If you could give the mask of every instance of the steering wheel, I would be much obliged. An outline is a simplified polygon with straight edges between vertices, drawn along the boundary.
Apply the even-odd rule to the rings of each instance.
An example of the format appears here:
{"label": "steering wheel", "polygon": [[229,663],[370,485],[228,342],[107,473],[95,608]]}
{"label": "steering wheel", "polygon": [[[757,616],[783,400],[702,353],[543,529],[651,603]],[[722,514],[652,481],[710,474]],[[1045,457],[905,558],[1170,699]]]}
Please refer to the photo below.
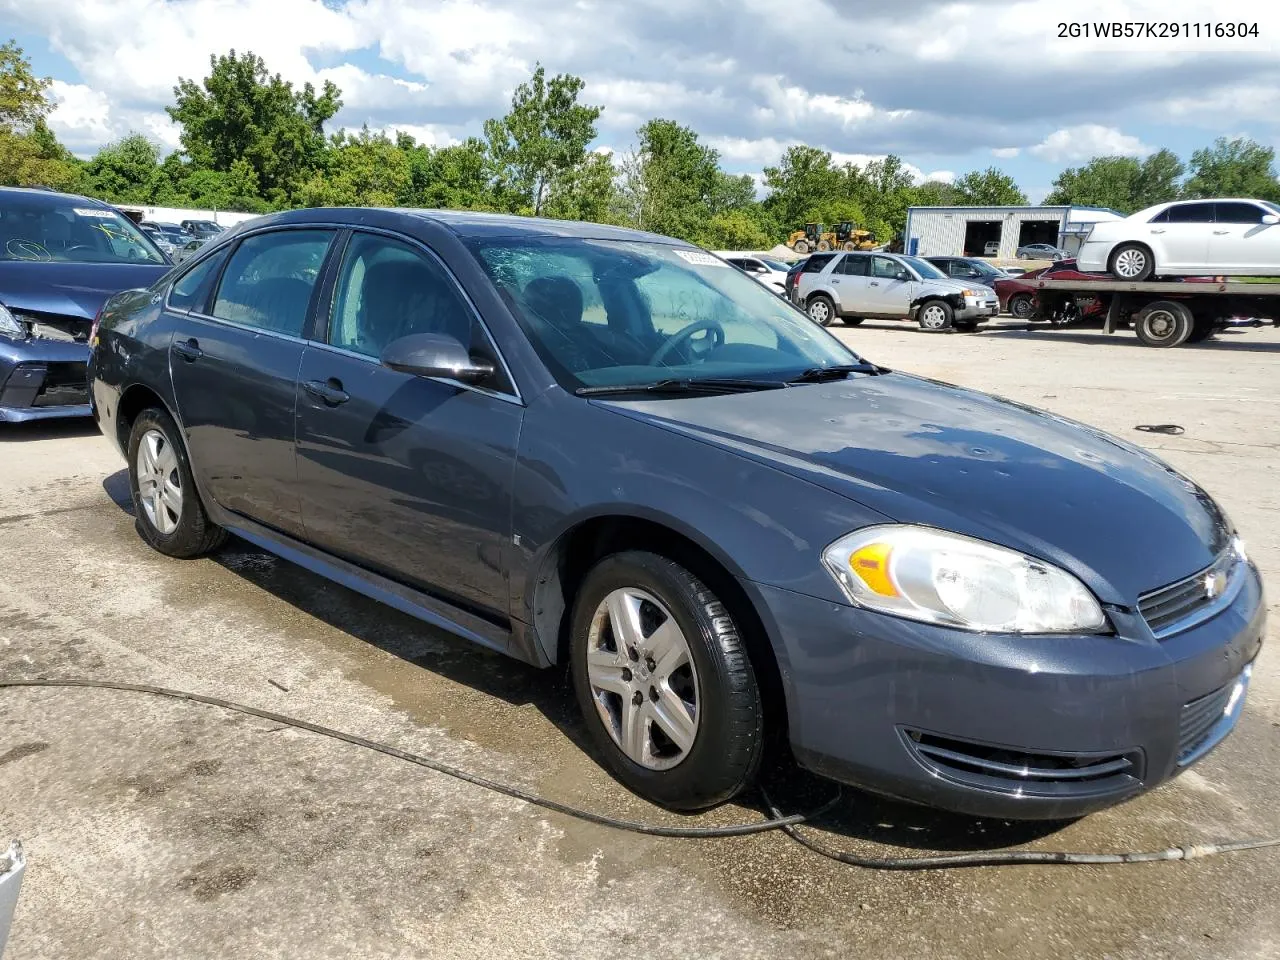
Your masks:
{"label": "steering wheel", "polygon": [[68,253],[79,251],[93,251],[96,249],[88,244],[79,244],[65,248],[63,252]]}
{"label": "steering wheel", "polygon": [[657,366],[678,346],[683,344],[696,334],[704,330],[711,331],[711,349],[721,346],[725,343],[725,332],[723,326],[716,319],[704,318],[692,322],[679,330],[664,342],[649,359],[648,365]]}

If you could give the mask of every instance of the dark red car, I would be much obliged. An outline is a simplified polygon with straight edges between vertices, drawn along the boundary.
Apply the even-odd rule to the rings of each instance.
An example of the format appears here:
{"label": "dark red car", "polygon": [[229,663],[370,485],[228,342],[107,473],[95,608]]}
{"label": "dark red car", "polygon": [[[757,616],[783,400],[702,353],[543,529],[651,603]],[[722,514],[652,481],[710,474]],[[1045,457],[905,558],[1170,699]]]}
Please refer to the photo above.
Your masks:
{"label": "dark red car", "polygon": [[994,288],[999,299],[1001,312],[1007,312],[1017,319],[1030,319],[1036,311],[1035,295],[1036,287],[1035,280],[1042,278],[1047,279],[1075,280],[1108,279],[1105,275],[1089,274],[1077,271],[1075,259],[1065,259],[1045,267],[1029,271],[1016,277],[994,281]]}

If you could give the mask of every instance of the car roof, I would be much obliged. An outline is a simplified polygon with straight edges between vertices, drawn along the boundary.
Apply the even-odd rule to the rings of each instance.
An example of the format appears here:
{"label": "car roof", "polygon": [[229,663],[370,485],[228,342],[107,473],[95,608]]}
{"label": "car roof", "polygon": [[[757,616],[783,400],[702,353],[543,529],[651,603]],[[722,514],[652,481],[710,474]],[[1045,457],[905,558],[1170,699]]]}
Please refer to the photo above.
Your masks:
{"label": "car roof", "polygon": [[536,237],[550,238],[554,237],[647,242],[690,247],[694,246],[682,240],[643,231],[603,224],[472,211],[407,208],[334,207],[292,210],[257,218],[253,221],[255,228],[275,224],[301,224],[318,221],[359,224],[367,213],[392,214],[428,221],[443,227],[461,238]]}
{"label": "car roof", "polygon": [[10,194],[19,194],[27,196],[36,196],[52,198],[63,200],[71,200],[84,205],[90,205],[97,208],[115,210],[113,206],[97,199],[77,194],[68,193],[41,188],[23,187],[8,187],[0,186],[0,197]]}

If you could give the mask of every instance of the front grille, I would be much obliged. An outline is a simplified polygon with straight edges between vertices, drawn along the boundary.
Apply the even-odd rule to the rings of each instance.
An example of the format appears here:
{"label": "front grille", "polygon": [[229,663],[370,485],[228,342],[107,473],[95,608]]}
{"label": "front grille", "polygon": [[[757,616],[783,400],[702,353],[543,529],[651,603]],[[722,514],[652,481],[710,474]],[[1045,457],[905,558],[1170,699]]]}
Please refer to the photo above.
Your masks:
{"label": "front grille", "polygon": [[1185,704],[1180,715],[1178,765],[1186,765],[1201,757],[1230,733],[1239,717],[1252,673],[1252,664],[1238,678],[1215,691]]}
{"label": "front grille", "polygon": [[1084,795],[1122,789],[1139,783],[1142,775],[1142,756],[1140,751],[1105,754],[1062,754],[1032,753],[962,741],[921,732],[907,730],[907,742],[920,761],[937,772],[979,787],[1029,795]]}
{"label": "front grille", "polygon": [[85,404],[89,402],[86,364],[77,362],[48,363],[44,379],[32,402],[32,407],[44,407]]}
{"label": "front grille", "polygon": [[1157,638],[1163,638],[1206,620],[1231,601],[1238,592],[1245,566],[1233,547],[1228,547],[1212,565],[1184,579],[1139,596],[1138,609]]}

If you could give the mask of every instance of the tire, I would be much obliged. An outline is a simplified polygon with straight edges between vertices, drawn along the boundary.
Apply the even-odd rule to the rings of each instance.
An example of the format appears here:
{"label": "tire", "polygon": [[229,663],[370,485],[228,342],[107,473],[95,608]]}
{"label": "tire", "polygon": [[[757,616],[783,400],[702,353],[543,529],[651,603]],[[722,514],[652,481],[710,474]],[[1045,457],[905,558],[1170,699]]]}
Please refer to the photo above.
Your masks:
{"label": "tire", "polygon": [[1035,304],[1034,295],[1027,293],[1021,293],[1011,296],[1007,304],[1007,309],[1010,315],[1019,320],[1028,320],[1035,314]]}
{"label": "tire", "polygon": [[837,315],[833,301],[824,294],[814,294],[807,299],[805,307],[806,312],[812,321],[823,327],[828,327],[833,323]]}
{"label": "tire", "polygon": [[1137,243],[1122,243],[1114,249],[1108,262],[1108,271],[1119,280],[1138,282],[1144,281],[1151,277],[1155,269],[1154,256],[1148,247]]}
{"label": "tire", "polygon": [[842,249],[846,251],[853,251],[857,248],[854,242],[850,240],[843,242]]}
{"label": "tire", "polygon": [[[650,801],[672,810],[695,811],[729,800],[754,782],[764,750],[763,703],[747,650],[729,611],[711,590],[679,564],[651,552],[627,551],[603,559],[588,573],[575,600],[570,637],[571,675],[585,722],[607,768],[624,786]],[[664,636],[669,653],[681,642],[684,650],[668,660],[684,663],[669,676],[661,676],[662,662],[646,655],[646,644]],[[615,612],[632,611],[637,628],[634,647],[615,637]],[[628,714],[641,723],[629,751],[622,747]],[[680,729],[684,746],[664,731]],[[669,621],[677,629],[674,634],[666,630]],[[627,714],[629,704],[642,712]]]}
{"label": "tire", "polygon": [[129,479],[135,514],[135,526],[142,539],[159,552],[171,557],[186,559],[207,554],[222,544],[228,534],[210,520],[199,497],[180,430],[166,411],[152,406],[139,414],[132,424],[128,445]]}
{"label": "tire", "polygon": [[820,240],[817,244],[817,250],[820,252],[825,252],[830,251],[831,247],[829,242],[825,240]]}
{"label": "tire", "polygon": [[793,249],[800,254],[808,254],[810,249],[808,242],[804,238],[796,241]]}
{"label": "tire", "polygon": [[863,323],[865,318],[861,317],[856,317],[846,316],[841,318],[843,324],[850,326],[857,326]]}
{"label": "tire", "polygon": [[954,313],[953,309],[946,301],[939,299],[932,299],[924,302],[920,307],[917,313],[917,321],[923,330],[935,332],[951,329],[953,323]]}
{"label": "tire", "polygon": [[1191,314],[1185,305],[1172,301],[1158,301],[1147,306],[1133,317],[1133,328],[1138,338],[1144,345],[1152,347],[1175,347],[1185,342],[1192,333],[1194,322]]}

